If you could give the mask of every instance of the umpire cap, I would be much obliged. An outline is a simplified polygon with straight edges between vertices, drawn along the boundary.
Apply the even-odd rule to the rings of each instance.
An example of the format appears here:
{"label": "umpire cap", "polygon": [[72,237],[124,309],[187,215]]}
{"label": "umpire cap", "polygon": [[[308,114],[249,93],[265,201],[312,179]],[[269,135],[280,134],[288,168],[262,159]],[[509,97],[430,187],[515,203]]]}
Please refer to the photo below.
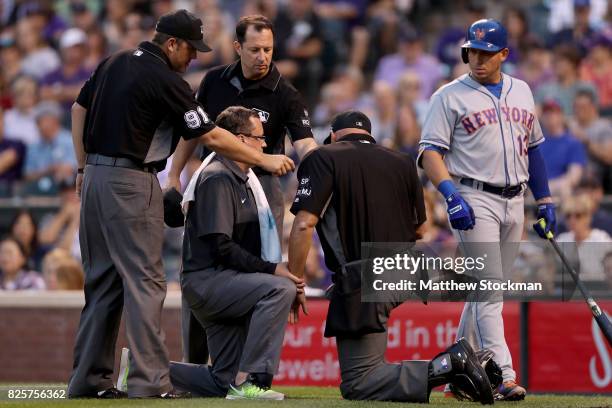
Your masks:
{"label": "umpire cap", "polygon": [[197,51],[206,52],[212,51],[210,47],[204,43],[203,38],[204,29],[202,21],[190,12],[184,9],[181,9],[176,11],[170,12],[161,16],[158,21],[155,30],[162,33],[184,40],[194,47]]}
{"label": "umpire cap", "polygon": [[497,52],[507,48],[507,31],[500,22],[494,19],[482,19],[473,23],[468,29],[466,35],[466,41],[462,46],[462,59],[464,63],[468,63],[468,49],[473,48],[488,51]]}
{"label": "umpire cap", "polygon": [[[333,132],[336,132],[343,129],[350,128],[362,129],[371,134],[371,123],[369,118],[362,112],[355,110],[349,110],[344,112],[339,113],[333,117],[331,124],[331,128]],[[325,139],[324,144],[331,144],[331,132],[328,137]]]}

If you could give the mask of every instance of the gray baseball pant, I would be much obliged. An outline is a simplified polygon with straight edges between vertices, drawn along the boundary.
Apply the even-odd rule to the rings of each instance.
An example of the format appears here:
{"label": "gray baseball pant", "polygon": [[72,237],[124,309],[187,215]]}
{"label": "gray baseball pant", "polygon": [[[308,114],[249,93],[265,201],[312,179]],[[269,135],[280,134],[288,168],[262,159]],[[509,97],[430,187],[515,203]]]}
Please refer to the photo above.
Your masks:
{"label": "gray baseball pant", "polygon": [[168,373],[169,360],[161,324],[162,307],[166,294],[166,282],[161,258],[163,237],[163,206],[161,190],[156,175],[138,170],[116,167],[88,165],[85,170],[81,196],[81,216],[79,234],[85,277],[85,305],[82,312],[74,350],[73,371],[67,388],[70,397],[93,396],[98,392],[112,387],[116,339],[124,306],[128,345],[131,351],[128,383],[129,397],[152,396],[167,392],[172,388]]}
{"label": "gray baseball pant", "polygon": [[[336,337],[339,364],[341,372],[341,383],[340,388],[343,398],[351,400],[370,400],[412,402],[428,402],[429,398],[428,381],[428,372],[429,360],[419,360],[403,361],[399,363],[389,363],[385,361],[385,356],[388,335],[386,331],[382,333],[374,333],[356,337]],[[390,304],[386,311],[380,317],[386,328],[391,309],[401,303]]]}
{"label": "gray baseball pant", "polygon": [[275,374],[279,366],[281,349],[289,311],[296,295],[296,285],[287,278],[261,273],[245,273],[232,270],[209,270],[186,273],[182,275],[182,285],[183,293],[194,315],[205,329],[212,365],[170,362],[170,374],[173,384],[177,389],[191,392],[194,396],[211,397],[225,396],[229,387],[238,372]]}
{"label": "gray baseball pant", "polygon": [[[471,256],[481,256],[486,253],[486,268],[480,277],[493,281],[501,281],[510,276],[510,271],[517,255],[523,230],[524,218],[524,199],[522,195],[510,199],[458,184],[457,187],[463,197],[474,210],[476,221],[474,229],[466,231],[453,230],[453,234],[466,255]],[[461,317],[457,334],[457,339],[465,337],[475,349],[488,348],[494,352],[494,359],[502,370],[504,381],[516,379],[516,374],[512,366],[512,358],[505,339],[502,313],[503,301],[466,302]]]}

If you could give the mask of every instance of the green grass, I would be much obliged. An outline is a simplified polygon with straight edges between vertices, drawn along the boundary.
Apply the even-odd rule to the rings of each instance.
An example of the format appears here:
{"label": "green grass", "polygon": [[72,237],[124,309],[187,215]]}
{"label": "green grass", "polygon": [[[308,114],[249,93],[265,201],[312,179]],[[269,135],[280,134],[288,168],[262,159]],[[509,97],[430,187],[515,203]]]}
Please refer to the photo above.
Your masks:
{"label": "green grass", "polygon": [[[343,400],[337,388],[325,387],[275,387],[275,389],[286,394],[287,399],[283,401],[260,402],[228,401],[221,399],[195,399],[175,401],[153,400],[30,400],[7,401],[5,391],[11,387],[3,384],[0,388],[0,407],[7,407],[12,406],[21,408],[32,407],[37,408],[66,406],[74,408],[117,407],[166,407],[185,408],[248,407],[257,406],[261,407],[278,405],[286,408],[311,407],[333,408],[338,407],[364,408],[369,407],[379,408],[394,407],[418,407],[423,408],[427,405],[419,404],[393,403],[387,402],[356,402]],[[532,408],[548,407],[553,408],[576,407],[607,407],[612,408],[612,396],[547,395],[534,395],[530,394],[524,402],[499,402],[494,405],[501,407]],[[444,398],[442,394],[437,392],[432,394],[429,406],[434,407],[442,406],[447,407],[469,407],[474,408],[482,405],[475,403],[458,402],[452,399]],[[19,388],[58,388],[58,385],[29,385],[19,384]]]}

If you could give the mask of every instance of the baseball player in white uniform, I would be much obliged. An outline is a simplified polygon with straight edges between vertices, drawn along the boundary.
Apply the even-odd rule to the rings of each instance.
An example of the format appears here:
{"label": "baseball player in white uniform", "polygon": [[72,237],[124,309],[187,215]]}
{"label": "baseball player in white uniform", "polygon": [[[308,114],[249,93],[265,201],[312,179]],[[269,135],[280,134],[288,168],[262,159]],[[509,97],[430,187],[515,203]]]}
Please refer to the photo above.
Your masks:
{"label": "baseball player in white uniform", "polygon": [[[462,59],[470,68],[470,72],[439,89],[431,98],[429,110],[424,123],[420,147],[419,163],[445,199],[453,233],[463,249],[477,247],[476,243],[486,243],[487,253],[486,268],[480,278],[502,280],[503,271],[510,268],[517,253],[524,222],[524,193],[528,185],[538,202],[537,217],[546,219],[546,229],[533,225],[542,239],[555,225],[555,211],[550,194],[544,162],[538,146],[544,139],[536,114],[532,92],[525,82],[501,73],[501,65],[508,55],[506,30],[497,20],[488,19],[475,21],[468,29],[466,42],[462,47]],[[497,400],[523,400],[527,391],[517,383],[511,356],[505,340],[501,301],[479,302],[466,302],[460,320],[457,338],[466,337],[475,348],[489,348],[495,353],[494,359],[502,369],[504,383],[498,389]]]}

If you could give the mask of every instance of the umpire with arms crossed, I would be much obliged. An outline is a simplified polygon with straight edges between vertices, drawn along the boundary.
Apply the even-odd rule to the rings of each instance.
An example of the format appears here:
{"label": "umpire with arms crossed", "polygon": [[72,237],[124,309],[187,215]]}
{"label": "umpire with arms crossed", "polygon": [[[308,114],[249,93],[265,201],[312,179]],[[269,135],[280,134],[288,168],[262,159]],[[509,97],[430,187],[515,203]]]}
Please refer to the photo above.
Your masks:
{"label": "umpire with arms crossed", "polygon": [[[299,167],[298,174],[299,187],[291,210],[296,216],[291,233],[289,247],[289,268],[296,277],[302,277],[315,225],[322,243],[326,264],[334,273],[335,286],[330,295],[331,299],[326,322],[325,337],[336,337],[341,376],[341,392],[344,398],[354,400],[385,400],[415,402],[427,402],[432,388],[450,382],[455,384],[474,399],[493,404],[492,390],[488,377],[469,344],[463,339],[430,361],[407,361],[397,364],[388,364],[384,359],[387,341],[387,321],[391,311],[401,301],[370,303],[361,303],[361,284],[356,284],[349,290],[343,290],[352,282],[360,282],[352,273],[360,274],[361,242],[413,242],[422,235],[420,230],[425,218],[423,191],[417,175],[415,162],[410,156],[376,145],[367,116],[357,111],[349,111],[337,115],[332,122],[331,144],[319,148],[308,154]],[[305,311],[306,302],[303,294],[298,294],[290,315],[290,320],[297,321],[300,306]]]}
{"label": "umpire with arms crossed", "polygon": [[[232,106],[242,106],[256,111],[263,125],[266,138],[265,153],[283,153],[285,137],[288,133],[299,158],[303,158],[308,151],[317,146],[312,134],[308,112],[298,91],[283,78],[272,61],[274,46],[273,24],[265,17],[260,15],[249,15],[241,18],[236,27],[236,40],[233,45],[240,58],[236,62],[211,69],[202,81],[197,94],[197,99],[214,121],[225,108]],[[206,363],[208,359],[206,344],[206,335],[183,301],[184,306],[182,331],[184,360],[193,363]],[[260,181],[272,210],[280,237],[283,228],[284,202],[279,178],[264,169],[253,169]],[[173,157],[169,178],[170,185],[180,192],[180,174],[188,159],[193,153],[197,144],[193,141],[181,140]]]}
{"label": "umpire with arms crossed", "polygon": [[104,60],[83,87],[72,109],[73,141],[78,162],[77,191],[82,199],[80,238],[85,274],[85,306],[82,312],[75,346],[73,372],[69,382],[68,393],[69,397],[91,397],[114,398],[125,396],[112,387],[115,345],[124,304],[126,308],[126,332],[131,351],[128,383],[129,397],[180,397],[173,391],[168,372],[169,361],[161,325],[161,314],[166,292],[166,284],[162,266],[163,215],[162,194],[155,172],[164,168],[166,159],[175,149],[180,135],[189,140],[198,140],[229,158],[264,167],[269,171],[282,174],[293,169],[292,160],[282,156],[269,156],[247,147],[232,134],[214,125],[192,95],[189,86],[178,74],[184,72],[197,51],[205,52],[210,50],[204,43],[202,22],[189,12],[180,9],[159,18],[153,42],[142,42],[136,50],[120,52]]}

